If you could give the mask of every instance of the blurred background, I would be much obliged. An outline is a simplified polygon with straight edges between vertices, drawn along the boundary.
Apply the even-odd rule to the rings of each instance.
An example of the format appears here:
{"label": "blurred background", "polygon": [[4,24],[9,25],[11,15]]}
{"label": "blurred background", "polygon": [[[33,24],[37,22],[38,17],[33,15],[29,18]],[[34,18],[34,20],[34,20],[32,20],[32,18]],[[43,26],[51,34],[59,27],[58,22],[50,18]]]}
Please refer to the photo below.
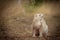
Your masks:
{"label": "blurred background", "polygon": [[[33,18],[33,15],[37,13],[43,13],[46,21],[48,25],[49,30],[48,35],[48,39],[51,40],[60,40],[60,1],[58,0],[0,0],[0,40],[40,40],[40,38],[32,38],[32,27],[31,26]],[[43,38],[41,38],[41,40],[46,40]]]}

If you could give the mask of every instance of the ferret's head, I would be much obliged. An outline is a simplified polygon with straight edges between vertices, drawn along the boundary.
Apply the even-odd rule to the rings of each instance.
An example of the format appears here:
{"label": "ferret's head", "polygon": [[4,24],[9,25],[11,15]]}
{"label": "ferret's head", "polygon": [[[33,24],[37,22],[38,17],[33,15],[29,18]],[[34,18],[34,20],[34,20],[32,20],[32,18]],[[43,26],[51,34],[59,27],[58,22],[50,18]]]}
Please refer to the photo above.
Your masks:
{"label": "ferret's head", "polygon": [[36,19],[42,19],[44,15],[39,13],[37,14],[35,14],[34,17]]}

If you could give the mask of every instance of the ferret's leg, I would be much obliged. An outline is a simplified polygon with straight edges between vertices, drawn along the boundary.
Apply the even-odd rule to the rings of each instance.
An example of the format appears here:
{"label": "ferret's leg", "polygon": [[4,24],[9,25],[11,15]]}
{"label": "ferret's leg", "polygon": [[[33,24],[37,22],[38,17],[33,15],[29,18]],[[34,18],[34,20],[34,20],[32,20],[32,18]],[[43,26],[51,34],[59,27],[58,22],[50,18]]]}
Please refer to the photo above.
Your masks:
{"label": "ferret's leg", "polygon": [[40,27],[39,32],[40,33],[39,37],[40,37],[44,36],[42,34],[43,32],[41,28]]}
{"label": "ferret's leg", "polygon": [[38,37],[42,37],[43,36],[41,30],[40,32],[40,36]]}
{"label": "ferret's leg", "polygon": [[37,29],[33,29],[33,37],[35,37],[36,30],[35,32],[35,30]]}

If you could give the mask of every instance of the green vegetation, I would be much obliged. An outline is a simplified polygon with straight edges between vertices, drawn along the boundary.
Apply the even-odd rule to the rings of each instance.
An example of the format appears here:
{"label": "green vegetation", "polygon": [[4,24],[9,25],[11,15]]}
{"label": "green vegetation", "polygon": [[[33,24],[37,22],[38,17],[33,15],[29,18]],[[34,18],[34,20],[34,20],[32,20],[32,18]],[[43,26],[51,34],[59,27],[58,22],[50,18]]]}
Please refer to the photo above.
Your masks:
{"label": "green vegetation", "polygon": [[27,12],[28,13],[29,12],[30,13],[31,12],[36,8],[42,5],[43,1],[44,0],[26,0],[24,5]]}
{"label": "green vegetation", "polygon": [[36,6],[42,3],[44,1],[42,0],[35,0],[35,4],[34,5]]}

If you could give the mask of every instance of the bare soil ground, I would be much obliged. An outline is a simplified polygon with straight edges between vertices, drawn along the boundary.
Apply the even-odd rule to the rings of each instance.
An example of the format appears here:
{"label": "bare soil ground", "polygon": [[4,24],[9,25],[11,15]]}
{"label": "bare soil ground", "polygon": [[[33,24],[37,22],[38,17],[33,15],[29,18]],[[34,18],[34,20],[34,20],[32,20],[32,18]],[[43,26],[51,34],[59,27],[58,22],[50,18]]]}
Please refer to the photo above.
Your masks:
{"label": "bare soil ground", "polygon": [[[45,18],[47,23],[49,27],[49,33],[48,33],[48,38],[49,40],[59,40],[60,38],[59,38],[60,36],[59,37],[58,36],[56,37],[57,34],[59,34],[60,31],[58,31],[58,28],[60,28],[60,27],[59,27],[60,25],[59,24],[60,24],[60,16],[56,16],[60,14],[57,14],[57,12],[55,11],[56,9],[54,8],[55,5],[54,4],[44,4],[41,7],[38,7],[33,10],[33,12],[30,13],[27,13],[27,12],[26,13],[24,7],[21,5],[16,3],[12,3],[8,5],[4,9],[1,13],[3,14],[1,15],[1,27],[0,27],[0,30],[1,32],[0,32],[0,40],[40,40],[41,39],[41,40],[46,40],[44,38],[34,38],[32,37],[32,27],[31,28],[32,20],[33,20],[33,14],[35,14],[35,13],[40,13],[40,12],[45,14]],[[55,7],[58,8],[58,7]],[[56,39],[56,38],[58,38]],[[54,5],[54,6],[53,6]],[[57,9],[58,10],[58,9]],[[59,29],[60,30],[60,29]],[[58,31],[58,32],[57,31]]]}

